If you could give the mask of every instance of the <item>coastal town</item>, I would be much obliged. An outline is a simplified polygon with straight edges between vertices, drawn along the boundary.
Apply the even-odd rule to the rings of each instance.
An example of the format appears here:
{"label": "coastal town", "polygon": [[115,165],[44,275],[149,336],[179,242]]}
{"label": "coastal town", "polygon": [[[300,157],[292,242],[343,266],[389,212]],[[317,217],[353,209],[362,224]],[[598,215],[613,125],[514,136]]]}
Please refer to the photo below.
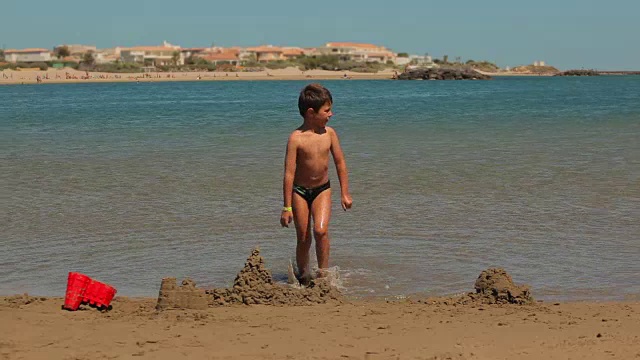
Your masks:
{"label": "coastal town", "polygon": [[101,49],[91,45],[69,44],[58,45],[51,50],[40,48],[16,49],[3,50],[5,62],[17,64],[24,63],[52,62],[56,64],[84,63],[99,64],[114,64],[118,63],[143,64],[147,67],[174,66],[193,64],[197,62],[215,65],[226,65],[232,67],[240,67],[244,64],[253,62],[262,63],[281,61],[287,61],[305,56],[310,57],[331,55],[338,56],[340,60],[367,63],[376,63],[394,65],[405,65],[411,62],[432,63],[430,56],[410,55],[403,53],[398,54],[383,46],[372,44],[345,42],[330,42],[318,47],[306,48],[286,46],[263,45],[252,47],[220,47],[216,46],[206,47],[186,48],[163,41],[161,45],[153,46],[118,47]]}
{"label": "coastal town", "polygon": [[466,76],[429,73],[423,79],[454,79],[484,77],[501,72],[505,74],[553,74],[559,72],[555,68],[547,66],[544,61],[534,61],[532,65],[515,68],[501,68],[489,61],[463,60],[459,57],[450,58],[446,55],[436,58],[428,54],[411,54],[404,52],[396,52],[382,45],[350,42],[329,42],[316,47],[262,45],[250,47],[222,47],[213,45],[208,47],[184,47],[164,41],[158,45],[104,48],[100,49],[93,45],[73,44],[60,44],[51,49],[33,48],[0,50],[0,83],[29,83],[83,81],[167,81],[189,80],[296,79],[312,78],[319,79],[407,79],[412,77],[399,75],[411,70],[437,69],[441,68],[466,69]]}

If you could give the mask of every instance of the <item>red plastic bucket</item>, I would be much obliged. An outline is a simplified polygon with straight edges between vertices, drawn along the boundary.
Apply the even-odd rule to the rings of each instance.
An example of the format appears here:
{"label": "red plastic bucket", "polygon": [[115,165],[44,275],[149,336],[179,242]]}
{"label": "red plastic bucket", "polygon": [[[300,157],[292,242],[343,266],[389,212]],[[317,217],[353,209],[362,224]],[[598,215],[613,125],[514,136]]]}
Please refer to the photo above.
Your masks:
{"label": "red plastic bucket", "polygon": [[74,311],[78,309],[84,298],[87,288],[91,282],[91,278],[83,274],[74,272],[69,272],[68,277],[67,289],[65,296],[65,301],[63,307],[68,310]]}
{"label": "red plastic bucket", "polygon": [[108,307],[110,304],[117,291],[114,287],[98,281],[92,280],[89,284],[83,298],[83,301],[95,306],[100,307]]}

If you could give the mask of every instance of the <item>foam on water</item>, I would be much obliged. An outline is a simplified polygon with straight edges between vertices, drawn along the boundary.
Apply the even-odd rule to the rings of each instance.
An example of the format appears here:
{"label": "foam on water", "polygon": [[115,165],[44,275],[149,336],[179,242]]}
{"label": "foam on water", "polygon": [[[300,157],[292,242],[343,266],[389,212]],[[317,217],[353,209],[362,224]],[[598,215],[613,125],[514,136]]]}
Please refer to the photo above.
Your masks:
{"label": "foam on water", "polygon": [[[313,280],[314,279],[321,277],[328,282],[330,286],[334,287],[343,292],[347,290],[344,285],[340,275],[340,268],[336,266],[324,269],[321,269],[316,266],[313,266],[310,271]],[[276,279],[274,276],[275,283],[286,284],[295,288],[300,288],[305,287],[300,284],[296,275],[298,271],[294,264],[294,260],[289,258],[289,263],[287,271],[287,277],[286,281],[283,279]]]}

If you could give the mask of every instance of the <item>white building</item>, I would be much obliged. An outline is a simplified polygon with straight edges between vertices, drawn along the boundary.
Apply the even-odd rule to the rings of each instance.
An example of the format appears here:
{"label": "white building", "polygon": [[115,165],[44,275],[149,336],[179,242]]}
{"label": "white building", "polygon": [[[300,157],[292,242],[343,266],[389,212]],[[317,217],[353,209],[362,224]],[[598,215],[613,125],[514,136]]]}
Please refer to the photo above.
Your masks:
{"label": "white building", "polygon": [[[428,68],[439,67],[433,61],[431,55],[410,55],[408,59],[407,69],[424,68]],[[399,65],[404,65],[403,63]]]}
{"label": "white building", "polygon": [[94,59],[95,63],[100,64],[115,63],[121,60],[121,52],[122,48],[118,46],[117,47],[111,48],[97,49],[93,54]]}
{"label": "white building", "polygon": [[173,65],[175,61],[179,65],[184,65],[184,56],[179,46],[175,46],[170,44],[165,41],[162,46],[144,46],[120,49],[120,58],[123,63],[148,63],[155,66],[162,65]]}
{"label": "white building", "polygon": [[50,51],[46,49],[38,48],[31,48],[29,49],[22,49],[18,50],[14,49],[5,50],[4,53],[5,57],[5,61],[13,63],[23,62],[27,63],[32,62],[44,62],[52,60]]}
{"label": "white building", "polygon": [[321,47],[316,48],[316,53],[323,55],[332,55],[339,56],[341,60],[363,62],[373,62],[386,63],[387,61],[391,61],[395,63],[397,58],[395,54],[385,47],[371,44],[344,42],[330,42]]}
{"label": "white building", "polygon": [[412,60],[408,57],[397,57],[395,63],[397,65],[406,65],[410,63],[411,61]]}

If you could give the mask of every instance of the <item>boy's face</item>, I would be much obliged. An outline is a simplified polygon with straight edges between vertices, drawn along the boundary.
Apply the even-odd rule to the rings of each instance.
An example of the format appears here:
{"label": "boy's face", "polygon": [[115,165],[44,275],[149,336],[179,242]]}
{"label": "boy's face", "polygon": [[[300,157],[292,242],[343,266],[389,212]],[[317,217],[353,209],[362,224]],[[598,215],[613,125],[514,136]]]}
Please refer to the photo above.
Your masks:
{"label": "boy's face", "polygon": [[332,112],[332,105],[330,102],[326,102],[316,113],[312,108],[308,109],[308,114],[310,115],[310,119],[315,126],[321,127],[325,127],[333,113]]}

